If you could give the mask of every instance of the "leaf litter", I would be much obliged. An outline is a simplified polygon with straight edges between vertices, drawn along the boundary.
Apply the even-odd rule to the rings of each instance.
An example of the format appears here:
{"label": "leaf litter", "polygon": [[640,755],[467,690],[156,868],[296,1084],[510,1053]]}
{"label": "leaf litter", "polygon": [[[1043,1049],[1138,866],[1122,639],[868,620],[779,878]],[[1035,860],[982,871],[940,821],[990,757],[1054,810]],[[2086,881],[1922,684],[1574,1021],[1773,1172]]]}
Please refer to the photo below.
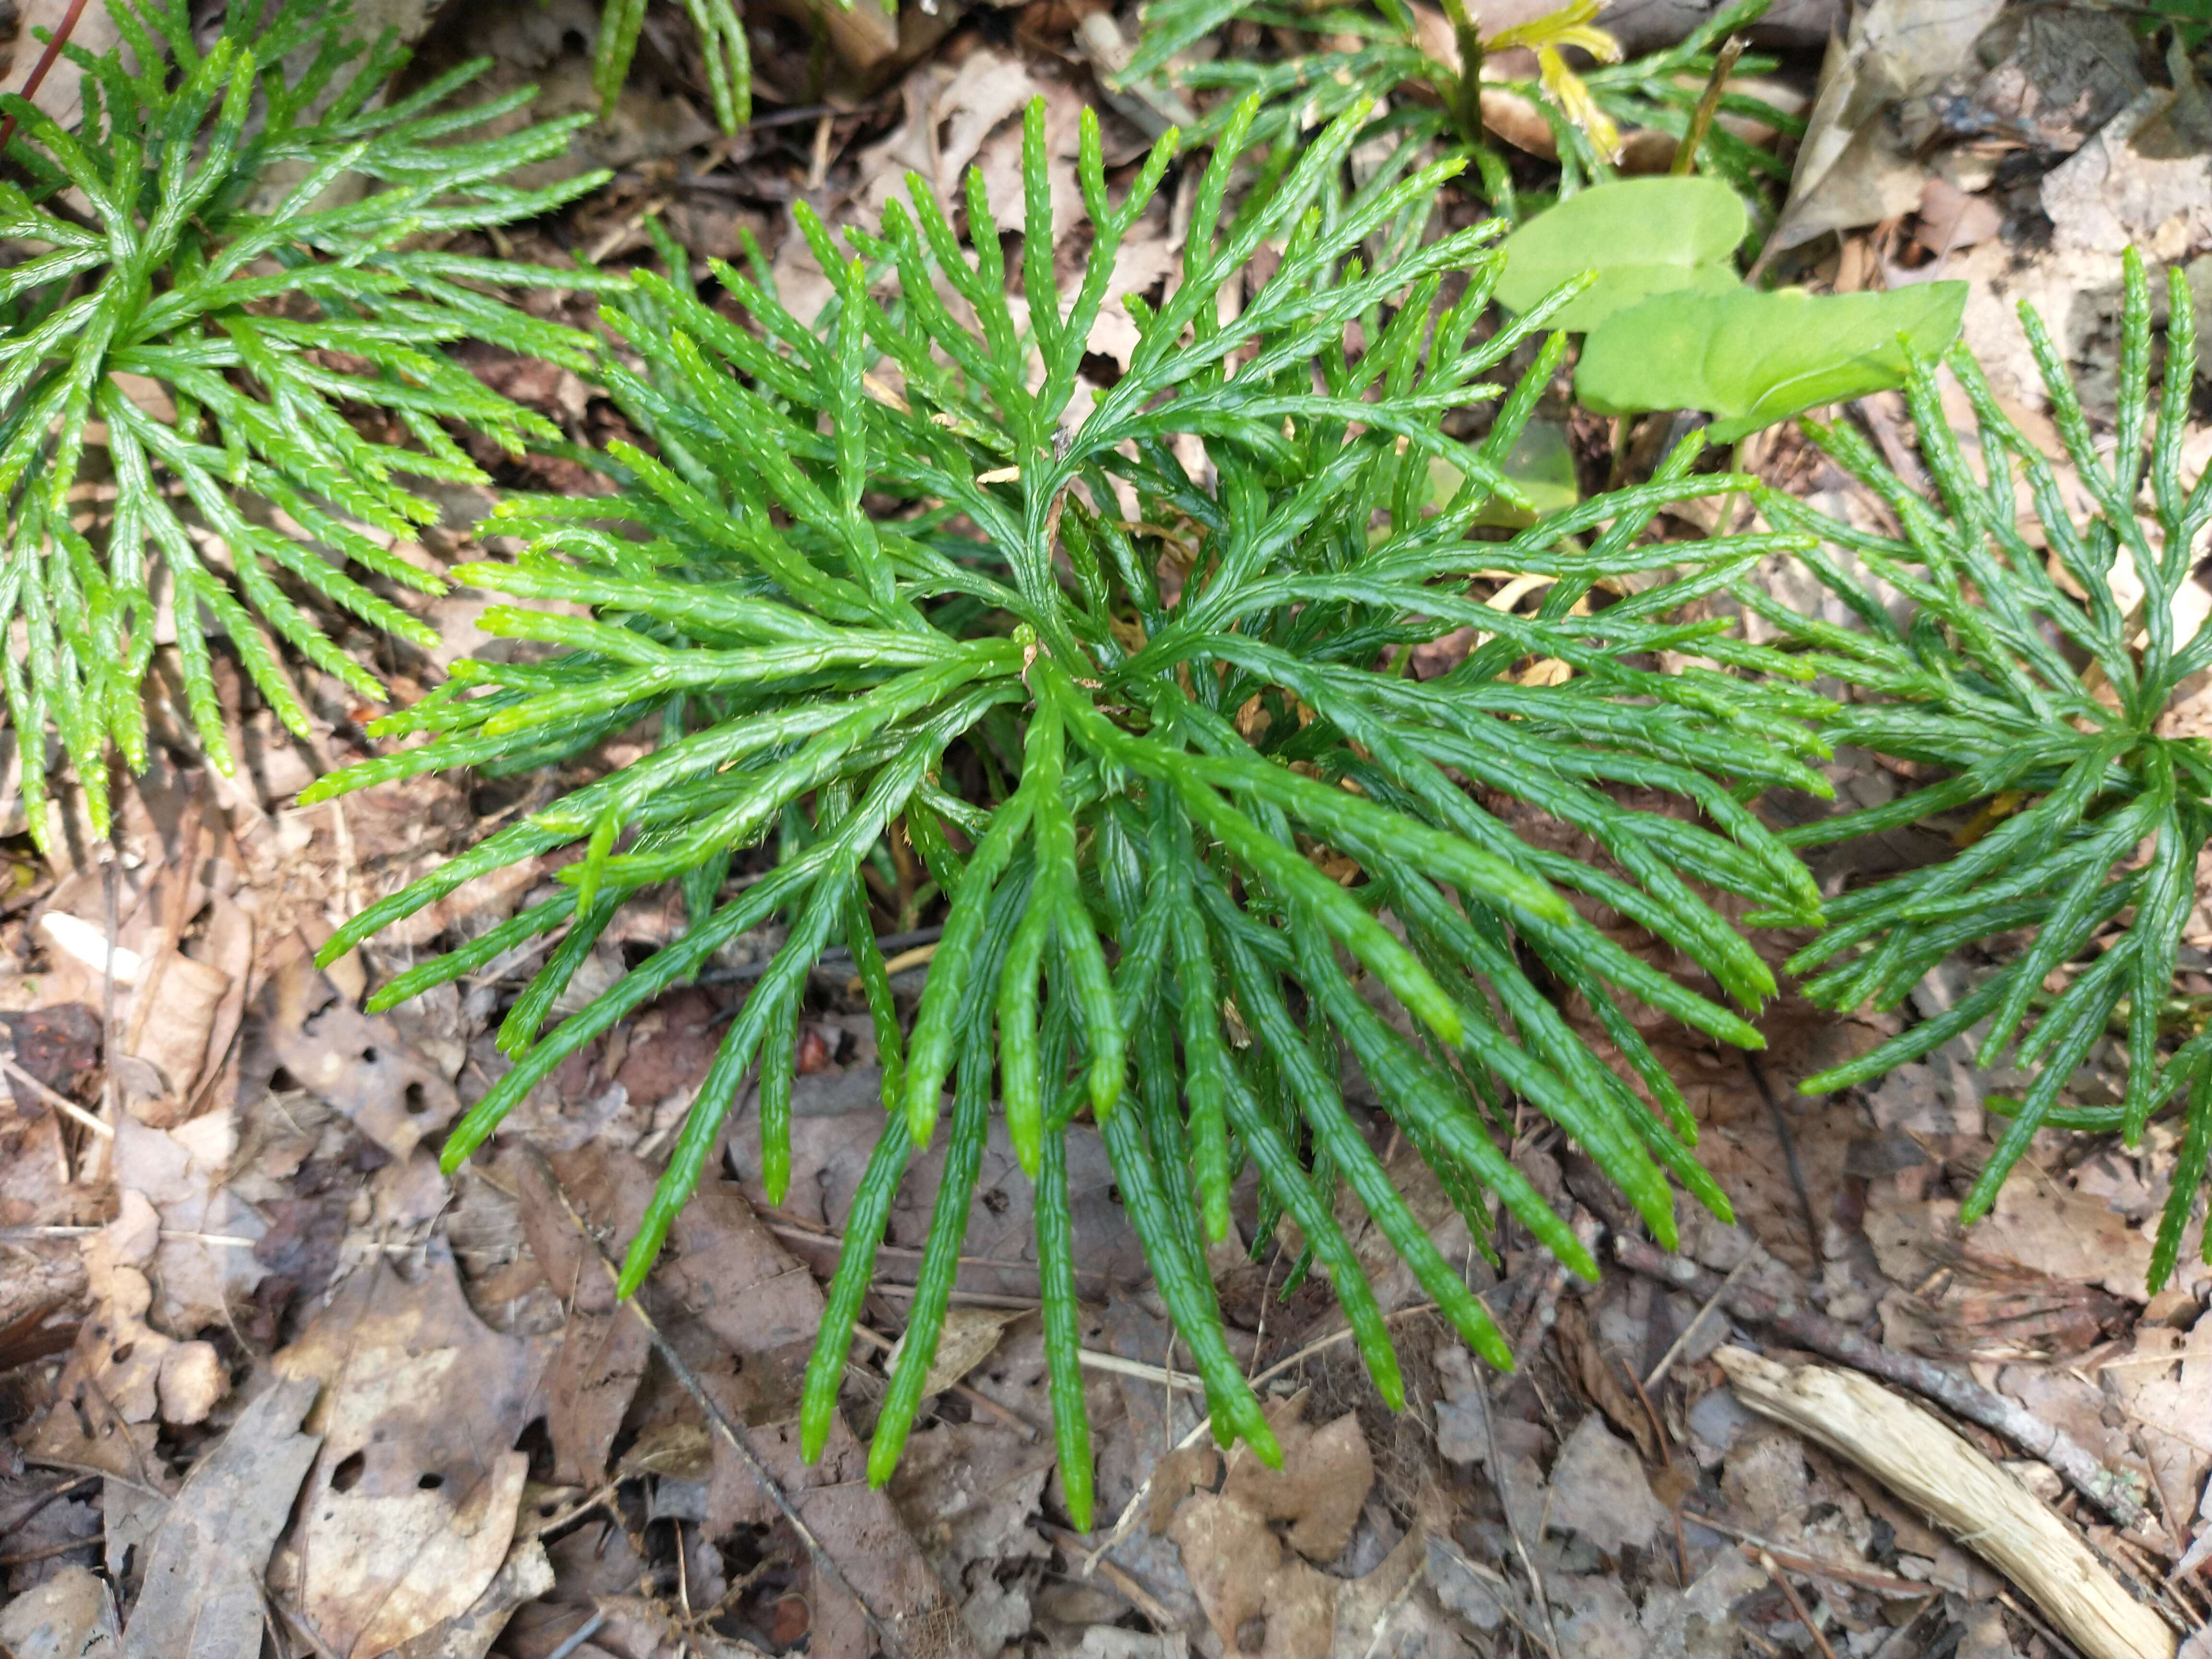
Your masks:
{"label": "leaf litter", "polygon": [[[1510,1234],[1493,1268],[1412,1151],[1371,1113],[1376,1149],[1525,1363],[1513,1377],[1486,1372],[1427,1313],[1402,1273],[1376,1277],[1403,1356],[1411,1409],[1394,1419],[1371,1396],[1323,1288],[1281,1294],[1299,1240],[1255,1237],[1249,1209],[1212,1268],[1287,1458],[1273,1474],[1194,1438],[1200,1400],[1123,1219],[1102,1149],[1070,1145],[1087,1376],[1099,1459],[1098,1529],[1069,1534],[1044,1392],[1026,1184],[994,1139],[973,1210],[955,1310],[905,1465],[884,1493],[857,1478],[934,1200],[936,1165],[919,1160],[890,1227],[825,1462],[802,1466],[790,1415],[820,1297],[879,1121],[880,1077],[863,1011],[822,983],[795,1101],[794,1182],[772,1212],[749,1159],[750,1125],[735,1123],[642,1306],[668,1347],[615,1303],[599,1252],[633,1226],[666,1140],[773,936],[738,941],[705,975],[565,1067],[489,1166],[447,1185],[431,1152],[456,1114],[504,1072],[496,1017],[529,963],[501,962],[426,1006],[363,1008],[364,995],[428,948],[479,933],[553,890],[549,868],[477,885],[315,972],[309,957],[334,923],[428,868],[478,818],[530,811],[507,781],[440,780],[349,798],[341,808],[294,808],[289,796],[359,738],[349,693],[309,672],[315,727],[295,745],[234,678],[237,780],[158,763],[125,811],[112,857],[77,838],[0,907],[0,1009],[13,1053],[0,1220],[0,1641],[11,1653],[400,1655],[411,1659],[811,1653],[1956,1655],[2042,1659],[2065,1652],[2005,1579],[1846,1455],[1749,1411],[1712,1354],[1725,1344],[1790,1360],[1796,1339],[1735,1288],[1847,1325],[1923,1401],[1964,1379],[2066,1437],[2110,1482],[2097,1502],[2048,1441],[1953,1418],[2177,1634],[2203,1625],[2212,1563],[2212,1320],[2202,1269],[2145,1303],[2141,1266],[2174,1148],[2154,1133],[2140,1156],[2049,1139],[1986,1222],[1961,1232],[1957,1212],[2005,1080],[1973,1073],[1966,1037],[1842,1103],[1808,1106],[1792,1085],[1890,1033],[1784,1001],[1771,1015],[1765,1087],[1738,1061],[1669,1037],[1702,1132],[1700,1151],[1742,1219],[1686,1225],[1680,1259],[1714,1286],[1692,1296],[1676,1276],[1608,1268],[1595,1285],[1569,1283]],[[2108,249],[2123,240],[2204,262],[2202,88],[2172,78],[2115,15],[1879,0],[1796,92],[1813,96],[1778,246],[1784,275],[1826,293],[1966,283],[1966,337],[2031,434],[2052,434],[2008,313],[2032,297],[2051,319],[2093,414],[2118,352]],[[788,303],[826,296],[803,238],[786,234],[790,203],[871,229],[910,167],[952,206],[971,163],[1002,223],[1012,210],[1022,109],[1044,102],[1056,224],[1077,222],[1073,122],[1104,93],[1109,167],[1136,155],[1182,94],[1160,87],[1102,88],[1091,66],[1125,61],[1139,19],[1102,6],[1012,8],[1012,21],[837,21],[828,64],[764,15],[762,85],[816,87],[809,120],[721,141],[679,51],[650,51],[609,135],[622,173],[556,234],[620,259],[662,216],[695,249],[732,258],[759,235]],[[413,7],[407,23],[453,56],[490,49],[506,73],[586,88],[595,6]],[[1128,300],[1155,301],[1178,277],[1183,204],[1164,203],[1130,232],[1110,282],[1084,373],[1103,383],[1136,340]],[[1743,459],[1870,529],[1886,509],[1783,432],[1751,441]],[[1596,1237],[1622,1220],[1570,1150],[1537,1132],[1515,1144],[1542,1192]],[[529,396],[582,438],[621,435],[619,412],[579,382]],[[463,557],[483,501],[461,493],[416,551]],[[1847,754],[1833,770],[1854,805],[1893,799],[1908,782]],[[2184,990],[2212,995],[2212,925],[2183,954]],[[799,1520],[785,1516],[717,1424],[739,1437]],[[579,981],[623,970],[625,933]],[[2094,1053],[2077,1088],[2110,1080],[2118,1056]],[[1914,994],[1947,1006],[1966,988],[1936,978]],[[1900,866],[1925,859],[1905,831],[1885,845]],[[404,692],[443,664],[403,662]]]}

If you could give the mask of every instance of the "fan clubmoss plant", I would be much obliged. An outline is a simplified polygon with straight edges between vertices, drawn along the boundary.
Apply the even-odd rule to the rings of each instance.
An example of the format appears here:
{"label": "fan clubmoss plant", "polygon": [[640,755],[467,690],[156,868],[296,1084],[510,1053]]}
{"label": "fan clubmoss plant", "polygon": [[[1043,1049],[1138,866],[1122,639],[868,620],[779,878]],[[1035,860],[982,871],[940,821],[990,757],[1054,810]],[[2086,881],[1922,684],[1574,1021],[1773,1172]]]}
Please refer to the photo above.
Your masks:
{"label": "fan clubmoss plant", "polygon": [[[592,619],[495,608],[486,627],[563,648],[544,662],[457,664],[451,687],[382,726],[432,740],[322,780],[306,799],[435,769],[560,755],[656,716],[663,744],[368,910],[330,941],[326,958],[500,866],[582,843],[561,894],[378,991],[383,1007],[565,927],[500,1034],[516,1062],[448,1139],[450,1168],[568,1055],[780,911],[792,923],[703,1080],[622,1275],[635,1290],[705,1167],[743,1078],[759,1065],[760,1170],[774,1200],[788,1181],[793,1029],[810,970],[832,940],[849,946],[875,1015],[888,1117],[853,1208],[804,1402],[805,1446],[820,1450],[891,1198],[916,1148],[945,1132],[948,1159],[902,1351],[873,1437],[871,1478],[887,1479],[915,1415],[948,1300],[994,1100],[1032,1179],[1053,1394],[1072,1512],[1091,1514],[1062,1136],[1086,1112],[1102,1132],[1130,1217],[1203,1382],[1215,1430],[1273,1458],[1273,1436],[1225,1342],[1203,1252],[1229,1231],[1231,1183],[1247,1164],[1329,1277],[1384,1397],[1403,1395],[1382,1313],[1331,1213],[1335,1186],[1348,1187],[1468,1342],[1499,1365],[1511,1358],[1480,1304],[1418,1223],[1345,1106],[1339,1054],[1352,1055],[1483,1241],[1507,1212],[1579,1273],[1595,1264],[1504,1154],[1511,1097],[1548,1116],[1599,1163],[1660,1239],[1675,1237],[1669,1176],[1723,1215],[1727,1200],[1692,1158],[1690,1111],[1625,1009],[1638,1000],[1722,1041],[1753,1047],[1769,970],[1680,873],[1691,870],[1778,922],[1818,917],[1811,879],[1742,804],[1770,784],[1825,791],[1796,660],[1669,617],[1800,535],[1646,545],[1641,532],[1662,506],[1746,483],[1692,472],[1692,443],[1646,485],[1582,504],[1504,544],[1470,534],[1565,343],[1540,332],[1576,285],[1478,338],[1501,260],[1484,225],[1368,270],[1362,241],[1459,170],[1458,160],[1384,172],[1330,216],[1314,206],[1369,117],[1349,110],[1225,216],[1224,198],[1258,103],[1245,102],[1196,187],[1181,283],[1157,309],[1131,301],[1140,334],[1126,374],[1097,394],[1079,382],[1117,248],[1176,157],[1164,138],[1115,204],[1087,119],[1079,167],[1092,245],[1072,301],[1055,293],[1042,106],[1027,115],[1022,267],[1010,283],[979,175],[967,185],[969,252],[922,183],[848,255],[802,208],[798,218],[838,295],[812,327],[791,318],[762,280],[714,267],[750,328],[651,276],[604,316],[646,367],[605,372],[658,454],[617,446],[619,497],[509,499],[495,525],[526,550],[461,575],[508,593],[592,605]],[[897,824],[950,903],[912,1031],[902,1031],[860,875]],[[690,899],[690,929],[549,1033],[547,1012],[623,902],[672,882]],[[1565,890],[1609,904],[1700,962],[1739,1013],[1658,972],[1579,915]],[[1527,844],[1478,800],[1470,783],[1537,805],[1606,848],[1605,868]],[[1531,338],[1541,343],[1479,447],[1446,435],[1446,413],[1501,392],[1480,380]],[[1424,684],[1376,665],[1461,623],[1484,635],[1461,666]],[[1603,1065],[1553,1005],[1559,988],[1583,995],[1646,1092]],[[1504,570],[1550,580],[1533,617],[1484,605],[1471,579]],[[730,855],[781,828],[785,856],[752,886],[724,893]],[[1269,241],[1280,265],[1231,321],[1216,299]],[[1703,821],[1621,806],[1613,782],[1677,793]],[[1634,665],[1663,649],[1698,649],[1731,669],[1666,676]],[[1466,480],[1439,512],[1430,500],[1432,459]],[[1201,437],[1212,466],[1196,476],[1177,457],[1182,437]]]}
{"label": "fan clubmoss plant", "polygon": [[[440,354],[439,344],[467,337],[586,367],[586,337],[514,309],[487,289],[516,283],[603,284],[590,272],[536,269],[438,251],[441,238],[536,216],[596,186],[604,173],[526,191],[497,182],[513,168],[563,151],[574,119],[471,143],[454,136],[529,103],[532,88],[458,111],[446,101],[489,63],[465,64],[398,102],[374,101],[408,57],[388,35],[373,48],[345,42],[325,0],[289,0],[249,34],[241,6],[210,50],[198,48],[183,0],[132,0],[111,10],[124,45],[101,57],[65,48],[83,70],[84,121],[72,132],[20,97],[0,98],[16,133],[6,156],[19,181],[0,180],[0,234],[29,252],[0,272],[0,490],[7,526],[0,615],[10,638],[0,657],[33,834],[46,836],[44,735],[51,720],[104,834],[109,744],[136,770],[148,757],[142,693],[164,598],[173,608],[179,665],[191,721],[212,762],[230,769],[207,635],[218,629],[287,727],[304,734],[308,721],[270,635],[366,697],[382,700],[382,685],[331,640],[300,599],[307,593],[395,636],[434,645],[427,626],[348,573],[347,565],[421,591],[443,586],[377,538],[408,537],[437,511],[398,477],[477,483],[486,478],[447,429],[458,422],[512,449],[561,434]],[[112,459],[116,505],[102,524],[81,484],[88,444]],[[380,410],[413,444],[365,437],[347,414]],[[350,177],[368,188],[349,200],[332,189]]]}
{"label": "fan clubmoss plant", "polygon": [[[1959,347],[1945,358],[1978,421],[1978,473],[1949,428],[1932,360],[1911,352],[1908,400],[1938,500],[1906,487],[1850,426],[1808,424],[1814,441],[1889,505],[1904,539],[1855,530],[1771,489],[1759,497],[1770,524],[1807,531],[1901,597],[1902,621],[1844,561],[1822,550],[1801,556],[1865,626],[1846,629],[1798,615],[1747,583],[1736,597],[1782,629],[1806,662],[1853,692],[1821,725],[1827,738],[1941,770],[1944,776],[1887,805],[1807,824],[1780,837],[1804,848],[1969,811],[1956,856],[1830,899],[1826,929],[1790,962],[1809,995],[1830,1008],[1895,1007],[1927,972],[1965,945],[2033,927],[2033,939],[1947,1012],[1802,1086],[1815,1094],[1864,1082],[1978,1027],[1978,1063],[2013,1060],[2036,1074],[1961,1207],[1966,1221],[1983,1215],[2041,1127],[2115,1131],[2132,1147],[2154,1110],[2185,1095],[2183,1153],[2154,1248],[2153,1289],[2170,1276],[2203,1178],[2212,1126],[2212,1040],[2172,1048],[2192,1012],[2171,994],[2180,935],[2196,900],[2197,862],[2212,828],[2212,744],[2160,732],[2183,682],[2212,666],[2212,626],[2178,637],[2175,605],[2212,514],[2212,471],[2186,486],[2180,470],[2196,355],[2188,289],[2173,271],[2162,398],[2151,412],[2151,301],[2140,256],[2126,255],[2115,447],[2100,454],[2060,355],[2032,308],[2021,313],[2069,459],[2096,510],[2084,524],[2069,513],[2053,465],[2002,411],[1970,354]],[[2129,1079],[2119,1107],[2062,1107],[2061,1092],[2107,1029],[2125,1030]],[[2022,529],[2021,483],[2039,537]]]}

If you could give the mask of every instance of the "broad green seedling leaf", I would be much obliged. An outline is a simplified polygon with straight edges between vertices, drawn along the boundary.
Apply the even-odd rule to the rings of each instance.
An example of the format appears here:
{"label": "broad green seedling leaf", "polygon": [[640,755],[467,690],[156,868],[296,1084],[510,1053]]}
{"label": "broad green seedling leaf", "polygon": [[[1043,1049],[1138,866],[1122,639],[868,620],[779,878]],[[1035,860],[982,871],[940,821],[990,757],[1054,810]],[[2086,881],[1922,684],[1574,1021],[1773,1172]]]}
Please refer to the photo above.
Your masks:
{"label": "broad green seedling leaf", "polygon": [[1725,295],[1741,283],[1733,255],[1747,234],[1748,218],[1741,198],[1727,185],[1708,176],[1631,179],[1587,189],[1530,220],[1502,245],[1508,262],[1497,294],[1501,302],[1516,312],[1524,311],[1559,286],[1587,270],[1597,272],[1597,281],[1553,317],[1553,327],[1587,333],[1611,316],[1656,295],[1682,290]]}
{"label": "broad green seedling leaf", "polygon": [[1964,283],[1945,282],[1879,293],[1817,296],[1798,289],[1666,294],[1613,314],[1588,336],[1576,374],[1576,394],[1591,410],[1606,415],[1672,409],[1701,410],[1717,417],[1708,437],[1725,443],[1813,407],[1904,385],[1908,373],[1905,343],[1917,355],[1939,356],[1958,336],[1967,289]]}

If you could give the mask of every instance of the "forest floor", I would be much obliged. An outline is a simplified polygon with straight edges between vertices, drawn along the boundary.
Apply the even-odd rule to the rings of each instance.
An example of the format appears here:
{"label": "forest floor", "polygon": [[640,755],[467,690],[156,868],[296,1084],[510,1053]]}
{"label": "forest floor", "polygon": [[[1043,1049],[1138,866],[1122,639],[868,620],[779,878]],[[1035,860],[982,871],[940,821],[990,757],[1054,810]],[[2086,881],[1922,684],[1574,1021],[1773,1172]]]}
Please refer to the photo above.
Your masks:
{"label": "forest floor", "polygon": [[[231,678],[234,779],[160,760],[95,848],[81,826],[43,861],[11,786],[0,826],[0,1646],[17,1658],[729,1659],[730,1655],[1371,1656],[1371,1659],[2059,1659],[2094,1651],[2069,1624],[2106,1590],[2152,1608],[2192,1659],[2212,1656],[2212,1277],[2196,1224],[2176,1283],[2145,1300],[2152,1235],[2175,1146],[2041,1138],[1994,1213],[1970,1231],[1958,1205],[2013,1078],[1975,1071],[1965,1040],[1893,1073],[1876,1087],[1809,1100],[1797,1079],[1865,1050],[1903,1016],[1840,1019],[1785,994],[1757,1060],[1676,1031],[1667,1055],[1699,1120],[1700,1155],[1738,1220],[1686,1216],[1679,1255],[1664,1255],[1616,1211],[1606,1183],[1539,1121],[1511,1152],[1586,1237],[1604,1241],[1592,1285],[1511,1239],[1498,1269],[1376,1113],[1374,1142],[1454,1260],[1464,1258],[1522,1362],[1510,1376],[1476,1368],[1385,1246],[1357,1237],[1406,1364],[1407,1409],[1389,1411],[1360,1368],[1324,1285],[1280,1296],[1288,1255],[1216,1249],[1224,1312],[1287,1450],[1280,1475],[1213,1449],[1095,1134],[1071,1146],[1097,1452],[1098,1529],[1069,1531],[1055,1472],[1040,1337],[1029,1192],[1002,1142],[981,1181],[933,1395],[887,1490],[872,1492],[853,1433],[865,1435],[933,1202],[937,1159],[901,1191],[843,1392],[842,1432],[819,1466],[797,1457],[796,1388],[855,1183],[881,1121],[871,1027],[854,981],[826,961],[801,1032],[792,1196],[769,1206],[743,1116],[642,1298],[617,1303],[601,1249],[632,1227],[663,1153],[773,931],[726,948],[696,986],[673,994],[568,1061],[483,1156],[447,1181],[435,1162],[441,1133],[508,1063],[492,1035],[534,962],[502,960],[439,993],[372,1017],[364,993],[428,952],[507,917],[550,886],[549,866],[477,884],[319,973],[311,958],[337,924],[554,793],[551,781],[419,778],[301,809],[293,803],[315,774],[368,752],[364,710],[332,682],[306,686],[322,719],[304,744]],[[1876,0],[1853,21],[1825,0],[1789,0],[1771,19],[1776,101],[1814,111],[1777,269],[1808,286],[1845,291],[1959,276],[1972,284],[1966,335],[2014,413],[2049,432],[2011,306],[2031,299],[2107,407],[2118,346],[2118,247],[2197,264],[2199,307],[2212,307],[2212,112],[2119,13],[1971,1]],[[1045,100],[1055,167],[1072,166],[1075,111],[1103,106],[1109,166],[1126,166],[1174,110],[1128,95],[1106,100],[1096,78],[1135,38],[1135,8],[1070,0],[830,13],[817,48],[799,0],[755,8],[757,119],[736,139],[715,131],[688,21],[655,4],[615,118],[580,137],[572,166],[608,165],[613,182],[513,240],[519,252],[651,258],[657,216],[700,258],[760,239],[793,306],[820,277],[789,219],[803,199],[832,222],[870,222],[911,167],[948,193],[971,164],[1003,179],[1019,164],[1020,109]],[[2083,1581],[2069,1592],[1961,1538],[1883,1475],[1879,1452],[1830,1421],[1817,1438],[1747,1405],[1748,1353],[1872,1376],[2017,1476],[2020,1503],[2085,1542]],[[386,4],[423,63],[489,52],[493,88],[535,81],[541,117],[587,106],[596,0]],[[598,443],[623,430],[611,405],[566,370],[483,355],[479,372]],[[1540,416],[1600,483],[1616,465],[1648,466],[1674,422],[1609,430],[1560,397]],[[1753,443],[1746,460],[1773,481],[1877,523],[1883,509],[1786,433]],[[683,926],[630,908],[561,1005],[579,1006]],[[429,658],[386,650],[403,698],[485,640],[472,592],[429,608],[447,641]],[[1179,230],[1165,211],[1133,234],[1117,293],[1145,293],[1180,267]],[[1605,20],[1646,50],[1690,27],[1698,0],[1623,0]],[[425,557],[458,562],[489,492],[454,491]],[[2192,919],[2179,989],[2212,996],[2212,911]],[[1855,406],[1876,444],[1909,467],[1901,399]],[[1903,781],[1863,758],[1834,767],[1839,798],[1869,804]],[[2073,1080],[2076,1097],[2116,1099],[2117,1042]],[[1824,871],[1920,861],[1908,833]],[[503,478],[552,488],[576,482],[563,461],[507,464]],[[1947,1006],[1973,964],[1916,992],[1915,1016]],[[1212,49],[1249,53],[1280,44],[1236,23]],[[1094,349],[1127,352],[1110,307]]]}

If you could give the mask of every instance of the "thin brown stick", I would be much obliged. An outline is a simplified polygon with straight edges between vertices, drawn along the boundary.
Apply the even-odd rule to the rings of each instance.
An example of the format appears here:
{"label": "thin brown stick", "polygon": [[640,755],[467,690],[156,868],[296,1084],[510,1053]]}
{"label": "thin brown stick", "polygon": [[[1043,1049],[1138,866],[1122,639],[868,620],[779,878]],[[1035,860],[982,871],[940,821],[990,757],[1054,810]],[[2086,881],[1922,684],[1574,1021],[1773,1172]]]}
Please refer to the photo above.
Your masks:
{"label": "thin brown stick", "polygon": [[1741,1054],[1746,1068],[1765,1106],[1783,1151],[1784,1164],[1808,1235],[1808,1248],[1815,1282],[1822,1277],[1826,1267],[1819,1222],[1807,1183],[1793,1132],[1756,1054],[1747,1049]]}
{"label": "thin brown stick", "polygon": [[1678,1518],[1718,1533],[1770,1555],[1791,1570],[1805,1575],[1868,1589],[1878,1594],[1898,1599],[1922,1599],[1929,1593],[1926,1583],[1842,1565],[1778,1546],[1761,1537],[1692,1510],[1677,1509]]}
{"label": "thin brown stick", "polygon": [[1692,173],[1697,156],[1717,113],[1727,83],[1747,46],[1742,36],[1731,35],[1717,52],[1713,70],[1670,166],[1669,173],[1679,177]]}
{"label": "thin brown stick", "polygon": [[1803,1602],[1796,1589],[1771,1554],[1763,1550],[1753,1551],[1747,1547],[1747,1552],[1781,1589],[1798,1620],[1810,1633],[1824,1659],[1838,1659],[1835,1652],[1822,1630]]}
{"label": "thin brown stick", "polygon": [[[705,1413],[710,1424],[799,1539],[816,1570],[854,1602],[877,1638],[889,1652],[903,1651],[903,1644],[895,1641],[891,1623],[882,1619],[860,1594],[820,1542],[781,1486],[758,1458],[738,1428],[705,1389],[694,1371],[635,1296],[623,1301],[646,1332],[656,1353]],[[541,1152],[531,1147],[526,1152],[612,1284],[619,1287],[620,1272]]]}
{"label": "thin brown stick", "polygon": [[16,1512],[0,1522],[0,1537],[12,1534],[57,1499],[99,1481],[100,1476],[85,1475],[62,1483],[31,1498]]}
{"label": "thin brown stick", "polygon": [[[33,98],[76,28],[86,5],[86,0],[73,0],[19,94],[27,100]],[[11,113],[0,125],[0,151],[3,153],[17,126],[16,118]]]}
{"label": "thin brown stick", "polygon": [[[1175,1616],[1141,1583],[1110,1560],[1100,1561],[1099,1570],[1116,1589],[1161,1635],[1180,1628]],[[1073,1557],[1080,1557],[1088,1547],[1082,1535],[1049,1522],[1038,1522],[1036,1529]]]}
{"label": "thin brown stick", "polygon": [[0,1555],[0,1566],[23,1565],[47,1559],[81,1549],[99,1549],[103,1542],[100,1534],[94,1534],[52,1542],[34,1549]]}
{"label": "thin brown stick", "polygon": [[1644,1386],[1647,1390],[1656,1389],[1671,1368],[1717,1304],[1723,1294],[1731,1287],[1750,1263],[1752,1256],[1747,1253],[1705,1299],[1697,1313],[1644,1380]]}
{"label": "thin brown stick", "polygon": [[97,1135],[112,1140],[116,1132],[111,1125],[45,1084],[19,1065],[14,1059],[0,1054],[0,1071],[10,1079],[26,1084],[52,1109]]}
{"label": "thin brown stick", "polygon": [[1718,1275],[1626,1234],[1614,1235],[1615,1257],[1632,1270],[1705,1297],[1726,1291],[1723,1302],[1739,1318],[1771,1326],[1798,1345],[1930,1399],[1958,1416],[1992,1431],[2049,1466],[2105,1513],[2126,1528],[2143,1517],[2144,1509],[2118,1476],[2064,1431],[1948,1366],[1887,1348],[1793,1300],[1779,1301],[1748,1286],[1729,1287]]}
{"label": "thin brown stick", "polygon": [[1544,1624],[1544,1645],[1556,1657],[1559,1652],[1557,1629],[1540,1575],[1513,1518],[1511,1499],[1505,1468],[1496,1435],[1488,1389],[1479,1386],[1471,1392],[1480,1412],[1487,1453],[1487,1473],[1498,1499],[1510,1540],[1528,1577],[1537,1611]]}

